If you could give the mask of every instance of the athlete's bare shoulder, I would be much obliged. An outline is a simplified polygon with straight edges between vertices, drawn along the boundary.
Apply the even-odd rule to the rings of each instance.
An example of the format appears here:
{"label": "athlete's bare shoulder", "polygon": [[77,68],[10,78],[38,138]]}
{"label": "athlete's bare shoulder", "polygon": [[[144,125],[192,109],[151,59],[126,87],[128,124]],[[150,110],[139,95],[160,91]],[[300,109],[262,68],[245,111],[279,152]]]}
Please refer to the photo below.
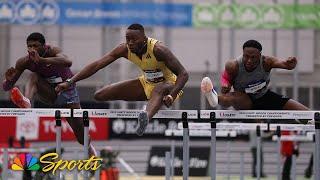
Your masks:
{"label": "athlete's bare shoulder", "polygon": [[263,55],[262,58],[263,68],[264,68],[266,72],[268,72],[272,69],[272,65],[274,61],[274,57],[270,56],[267,56]]}
{"label": "athlete's bare shoulder", "polygon": [[109,54],[110,55],[114,57],[115,58],[119,58],[121,57],[128,58],[128,51],[127,44],[125,43],[121,43],[113,49]]}
{"label": "athlete's bare shoulder", "polygon": [[230,60],[226,62],[225,65],[225,70],[230,74],[234,76],[236,76],[238,72],[239,66],[237,61],[235,60]]}
{"label": "athlete's bare shoulder", "polygon": [[26,69],[28,62],[29,57],[27,54],[26,56],[20,57],[16,62],[15,68],[21,70],[22,70]]}
{"label": "athlete's bare shoulder", "polygon": [[163,50],[168,48],[163,42],[159,41],[157,41],[154,45],[154,49],[152,50],[157,51],[163,51]]}
{"label": "athlete's bare shoulder", "polygon": [[154,45],[153,51],[154,55],[155,55],[158,61],[163,61],[167,59],[169,57],[174,56],[167,46],[163,43],[159,41]]}
{"label": "athlete's bare shoulder", "polygon": [[53,46],[48,49],[48,53],[47,56],[52,57],[56,56],[58,54],[62,53],[62,49],[58,47],[54,46]]}

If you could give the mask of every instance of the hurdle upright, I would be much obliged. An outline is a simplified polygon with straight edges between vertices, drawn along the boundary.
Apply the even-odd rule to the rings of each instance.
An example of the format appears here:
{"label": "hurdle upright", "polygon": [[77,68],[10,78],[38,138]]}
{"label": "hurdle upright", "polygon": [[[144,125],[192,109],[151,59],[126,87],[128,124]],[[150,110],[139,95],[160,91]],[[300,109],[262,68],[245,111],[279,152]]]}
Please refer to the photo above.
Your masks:
{"label": "hurdle upright", "polygon": [[[93,117],[97,117],[118,118],[124,118],[128,119],[132,118],[134,119],[138,118],[139,113],[143,111],[142,110],[130,109],[75,109],[73,113],[74,117],[83,117],[85,113],[88,113],[88,120]],[[183,121],[186,127],[183,132],[185,135],[189,135],[188,122],[189,119],[198,119],[198,111],[196,110],[159,110],[157,114],[155,114],[153,118],[164,119],[179,119]],[[183,146],[185,147],[186,151],[183,156],[183,180],[187,180],[189,175],[189,156],[185,155],[189,153],[189,145],[188,136],[184,136],[183,139]],[[86,134],[83,135],[88,138],[88,131],[85,131]],[[84,148],[88,148],[85,145]]]}
{"label": "hurdle upright", "polygon": [[[285,119],[314,119],[316,126],[315,125],[316,131],[316,156],[315,167],[318,169],[320,166],[320,153],[319,149],[320,147],[319,143],[320,139],[320,116],[319,112],[313,111],[273,111],[267,110],[269,111],[247,110],[240,111],[230,110],[200,110],[200,119],[206,119],[212,121],[219,119],[253,119],[251,120],[260,119],[280,119],[278,120]],[[216,162],[214,158],[212,158],[212,176],[211,180],[215,180],[216,173],[215,164]],[[211,154],[215,153],[216,147],[214,143],[216,141],[211,140],[212,144],[211,145]],[[319,172],[315,171],[315,179],[320,180]],[[201,128],[201,126],[194,124],[195,127]],[[266,129],[261,126],[260,127],[261,131]],[[212,131],[215,131],[215,127],[211,127]],[[210,139],[215,139],[214,133],[212,138]],[[258,180],[260,174],[257,174]],[[257,150],[257,153],[261,152]],[[236,127],[230,128],[235,129]],[[222,128],[221,126],[217,128]],[[232,126],[232,123],[229,124]],[[248,128],[243,128],[246,129]]]}
{"label": "hurdle upright", "polygon": [[314,163],[315,167],[315,178],[316,180],[320,180],[320,170],[319,172],[320,166],[320,113],[318,112],[315,113],[315,119],[314,117],[315,123],[315,159]]}

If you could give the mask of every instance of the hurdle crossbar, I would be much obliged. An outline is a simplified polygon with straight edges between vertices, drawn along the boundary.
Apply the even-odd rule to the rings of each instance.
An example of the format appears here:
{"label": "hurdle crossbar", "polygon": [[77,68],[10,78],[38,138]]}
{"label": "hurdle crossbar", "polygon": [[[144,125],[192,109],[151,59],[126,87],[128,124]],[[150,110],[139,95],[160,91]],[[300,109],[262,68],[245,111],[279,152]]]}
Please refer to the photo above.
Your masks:
{"label": "hurdle crossbar", "polygon": [[314,125],[306,124],[305,125],[301,124],[270,124],[270,130],[275,131],[279,125],[279,127],[280,127],[282,131],[309,131],[313,132],[315,131],[315,127]]}
{"label": "hurdle crossbar", "polygon": [[314,115],[316,111],[292,111],[272,110],[267,110],[263,111],[255,110],[243,110],[239,111],[233,110],[201,110],[200,113],[200,118],[203,119],[209,119],[210,117],[210,113],[214,111],[216,119],[314,119]]}
{"label": "hurdle crossbar", "polygon": [[[268,126],[267,124],[259,123],[216,123],[216,129],[219,130],[256,130],[256,126],[260,126],[261,130],[268,130]],[[210,123],[199,123],[195,122],[197,123],[189,123],[189,129],[192,130],[210,130],[211,128]],[[182,124],[180,123],[178,123],[178,129],[182,129]]]}
{"label": "hurdle crossbar", "polygon": [[[189,132],[189,136],[192,137],[211,137],[211,131],[207,130],[190,130]],[[220,131],[216,131],[216,137],[235,137],[237,136],[237,132],[235,131],[227,131],[224,130]],[[183,136],[183,130],[177,129],[169,129],[165,131],[165,136]]]}
{"label": "hurdle crossbar", "polygon": [[[292,131],[309,131],[314,133],[315,129],[314,125],[306,124],[307,125],[299,124],[272,124],[270,123],[269,125],[265,123],[216,123],[216,129],[219,130],[256,130],[256,127],[259,126],[261,130],[268,130],[275,131],[279,125],[281,129],[281,130]],[[211,130],[210,123],[202,123],[196,122],[194,123],[189,123],[189,129],[192,130]],[[182,129],[182,123],[178,123],[178,129]]]}
{"label": "hurdle crossbar", "polygon": [[0,152],[4,152],[4,150],[5,150],[10,153],[38,153],[43,152],[48,149],[44,148],[0,148]]}
{"label": "hurdle crossbar", "polygon": [[[141,111],[143,110],[136,110],[110,109],[75,109],[74,112],[74,117],[82,117],[84,111],[87,111],[89,117],[98,117],[117,118],[138,118],[139,113],[143,112]],[[161,110],[155,114],[153,118],[160,118],[181,119],[183,111],[184,112],[188,113],[187,114],[188,119],[198,119],[198,111],[196,110]]]}
{"label": "hurdle crossbar", "polygon": [[12,116],[17,117],[40,117],[38,116],[47,117],[55,117],[55,112],[58,110],[60,111],[61,115],[61,117],[71,117],[71,109],[39,109],[32,108],[28,109],[16,108],[0,108],[0,117],[8,117]]}

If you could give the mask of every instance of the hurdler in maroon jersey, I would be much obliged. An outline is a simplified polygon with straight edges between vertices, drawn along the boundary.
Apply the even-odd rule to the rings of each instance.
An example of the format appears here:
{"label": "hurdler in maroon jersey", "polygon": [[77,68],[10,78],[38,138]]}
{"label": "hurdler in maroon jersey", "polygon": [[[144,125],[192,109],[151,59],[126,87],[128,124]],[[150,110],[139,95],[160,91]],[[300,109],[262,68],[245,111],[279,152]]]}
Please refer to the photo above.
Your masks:
{"label": "hurdler in maroon jersey", "polygon": [[[41,101],[55,108],[68,108],[77,109],[81,108],[78,93],[74,83],[70,84],[70,87],[65,91],[60,93],[56,93],[55,88],[59,83],[68,82],[68,78],[72,78],[73,74],[70,69],[72,63],[67,56],[63,54],[60,48],[56,47],[51,47],[45,44],[45,37],[40,33],[31,33],[26,40],[28,51],[27,55],[18,59],[15,66],[8,69],[5,74],[5,79],[3,82],[3,89],[6,91],[11,90],[11,99],[18,107],[25,108],[30,108],[31,106],[30,100],[31,100],[36,96]],[[81,118],[66,118],[72,128],[79,143],[83,144],[83,123]],[[15,84],[25,70],[29,70],[33,72],[27,81],[24,96],[17,87],[14,87]],[[90,145],[90,153],[91,155],[95,154],[93,147]]]}

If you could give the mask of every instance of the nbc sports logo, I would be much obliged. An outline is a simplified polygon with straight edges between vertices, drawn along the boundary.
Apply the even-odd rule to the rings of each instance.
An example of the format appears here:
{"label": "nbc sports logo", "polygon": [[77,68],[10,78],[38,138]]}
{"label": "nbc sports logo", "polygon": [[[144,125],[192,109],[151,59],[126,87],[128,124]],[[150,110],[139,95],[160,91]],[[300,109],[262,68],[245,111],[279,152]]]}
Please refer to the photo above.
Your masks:
{"label": "nbc sports logo", "polygon": [[15,157],[13,163],[11,167],[12,170],[18,171],[22,171],[26,169],[27,170],[36,171],[40,169],[40,165],[38,163],[38,159],[34,157],[29,153],[27,153],[22,154],[18,155],[20,156]]}

